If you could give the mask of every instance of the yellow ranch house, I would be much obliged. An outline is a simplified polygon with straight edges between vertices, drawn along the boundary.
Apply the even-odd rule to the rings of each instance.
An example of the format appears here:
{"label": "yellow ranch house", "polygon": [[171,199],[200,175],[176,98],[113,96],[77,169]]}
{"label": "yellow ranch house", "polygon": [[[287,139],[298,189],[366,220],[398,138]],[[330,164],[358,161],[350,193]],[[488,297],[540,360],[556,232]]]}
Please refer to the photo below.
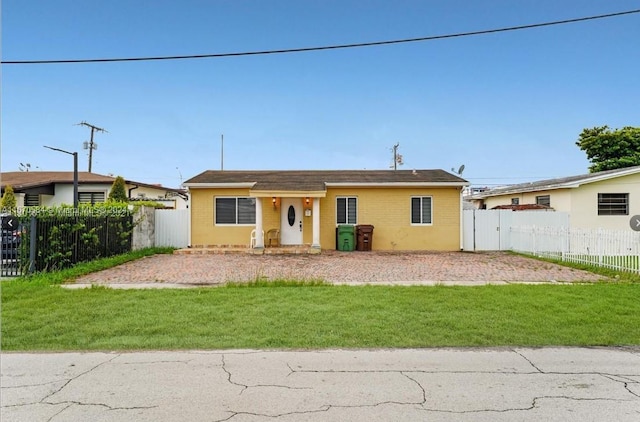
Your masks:
{"label": "yellow ranch house", "polygon": [[250,247],[255,253],[274,246],[305,246],[309,252],[318,252],[322,249],[339,249],[338,229],[367,228],[371,231],[369,249],[378,251],[413,250],[455,251],[461,249],[462,229],[462,189],[469,184],[466,180],[442,170],[357,170],[335,171],[217,171],[208,170],[186,181],[184,185],[190,191],[190,245],[195,248]]}

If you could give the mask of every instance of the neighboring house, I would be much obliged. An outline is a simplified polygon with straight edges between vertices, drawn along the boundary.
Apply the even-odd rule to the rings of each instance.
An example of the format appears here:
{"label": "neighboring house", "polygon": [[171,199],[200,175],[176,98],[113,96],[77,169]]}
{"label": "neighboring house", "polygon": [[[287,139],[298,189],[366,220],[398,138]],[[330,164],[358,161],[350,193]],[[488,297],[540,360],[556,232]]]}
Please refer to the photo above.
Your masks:
{"label": "neighboring house", "polygon": [[493,209],[499,206],[535,204],[553,208],[555,210],[569,213],[571,226],[579,228],[599,228],[625,230],[630,230],[630,219],[633,215],[640,214],[640,166],[630,167],[576,176],[520,184],[488,190],[468,197],[479,208]]}
{"label": "neighboring house", "polygon": [[[31,171],[27,172],[4,172],[0,174],[0,182],[3,192],[6,185],[12,186],[16,196],[18,206],[52,206],[66,204],[73,204],[73,185],[74,177],[73,172],[55,171]],[[162,203],[168,208],[183,209],[187,207],[187,200],[186,191],[133,181],[125,180],[128,195],[131,200],[145,200]],[[79,203],[94,203],[106,201],[115,178],[94,173],[84,172],[78,172],[78,191]]]}
{"label": "neighboring house", "polygon": [[[281,245],[307,245],[314,249],[336,249],[336,229],[338,225],[373,225],[372,250],[461,250],[462,189],[469,184],[466,180],[441,170],[387,170],[379,171],[363,170],[359,171],[206,171],[188,180],[183,184],[189,189],[191,222],[190,243],[193,247],[210,246],[249,246],[252,231],[267,233],[271,230],[279,230]],[[264,245],[262,235],[258,235],[254,246],[261,249]]]}

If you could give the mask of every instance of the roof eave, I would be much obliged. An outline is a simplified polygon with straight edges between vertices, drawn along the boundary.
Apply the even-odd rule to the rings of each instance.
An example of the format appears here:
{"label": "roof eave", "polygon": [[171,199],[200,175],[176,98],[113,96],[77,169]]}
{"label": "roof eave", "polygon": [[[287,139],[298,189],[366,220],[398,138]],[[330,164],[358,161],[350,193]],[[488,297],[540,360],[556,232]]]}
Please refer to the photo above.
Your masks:
{"label": "roof eave", "polygon": [[324,184],[328,187],[460,187],[469,186],[469,182],[429,182],[426,181],[422,182],[327,182]]}
{"label": "roof eave", "polygon": [[186,183],[182,184],[187,188],[252,188],[257,182],[243,182],[235,183]]}

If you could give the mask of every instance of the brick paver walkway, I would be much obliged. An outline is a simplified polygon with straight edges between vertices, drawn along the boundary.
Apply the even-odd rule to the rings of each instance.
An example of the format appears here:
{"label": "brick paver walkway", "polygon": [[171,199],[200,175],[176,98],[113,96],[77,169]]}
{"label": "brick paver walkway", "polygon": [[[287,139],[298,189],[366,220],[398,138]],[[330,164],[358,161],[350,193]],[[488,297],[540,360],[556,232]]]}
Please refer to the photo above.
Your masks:
{"label": "brick paver walkway", "polygon": [[591,273],[502,252],[473,253],[457,252],[418,252],[404,253],[323,251],[320,255],[257,255],[243,254],[185,255],[158,255],[145,258],[82,277],[76,282],[98,284],[161,283],[196,285],[218,285],[229,281],[244,282],[260,279],[269,280],[280,279],[313,280],[321,279],[333,283],[358,284],[454,284],[469,285],[493,283],[497,284],[523,282],[589,282],[599,280],[603,277]]}

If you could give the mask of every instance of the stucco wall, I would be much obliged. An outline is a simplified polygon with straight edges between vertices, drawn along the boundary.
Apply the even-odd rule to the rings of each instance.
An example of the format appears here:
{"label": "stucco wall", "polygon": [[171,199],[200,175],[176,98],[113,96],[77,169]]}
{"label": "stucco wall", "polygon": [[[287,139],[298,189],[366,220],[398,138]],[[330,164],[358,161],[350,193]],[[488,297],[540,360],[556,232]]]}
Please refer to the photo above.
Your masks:
{"label": "stucco wall", "polygon": [[[584,228],[600,228],[616,230],[631,230],[629,224],[631,216],[640,214],[640,174],[635,174],[606,181],[588,184],[574,190],[572,197],[573,208],[571,214],[571,223],[572,227]],[[629,215],[618,215],[614,216],[598,215],[598,193],[629,193]]]}
{"label": "stucco wall", "polygon": [[[520,198],[520,204],[534,204],[536,196],[545,195],[550,195],[551,207],[558,211],[569,212],[571,226],[578,228],[600,228],[616,230],[630,230],[629,222],[632,215],[640,215],[640,173],[594,183],[584,184],[576,188],[552,190],[518,194],[496,196],[485,199],[486,208],[490,209],[499,205],[511,205],[511,198]],[[629,215],[607,216],[598,214],[598,193],[629,193]]]}
{"label": "stucco wall", "polygon": [[[374,250],[460,250],[460,188],[328,188],[326,198],[313,198],[320,203],[320,241],[322,249],[335,249],[336,209],[336,196],[354,196],[358,198],[358,224],[371,224],[375,226],[372,246]],[[249,196],[249,189],[191,189],[191,245],[199,246],[249,245],[250,234],[255,226],[215,226],[214,221],[214,196]],[[429,225],[411,225],[410,202],[412,196],[431,196],[433,203],[433,223]],[[280,207],[274,209],[271,198],[255,198],[263,203],[263,229],[280,228]],[[313,216],[304,216],[303,225],[303,243],[312,244]]]}
{"label": "stucco wall", "polygon": [[519,204],[535,204],[537,196],[549,195],[550,199],[550,205],[555,211],[571,212],[572,193],[570,189],[557,189],[555,190],[551,190],[504,195],[492,197],[485,199],[486,209],[491,209],[494,207],[504,205],[511,205],[511,198],[519,198]]}
{"label": "stucco wall", "polygon": [[[55,195],[40,195],[41,206],[56,206],[65,204],[68,205],[73,205],[73,184],[64,184],[60,183],[55,185]],[[105,196],[105,200],[108,196],[108,193],[110,189],[110,185],[104,184],[80,184],[77,192],[104,192]]]}

